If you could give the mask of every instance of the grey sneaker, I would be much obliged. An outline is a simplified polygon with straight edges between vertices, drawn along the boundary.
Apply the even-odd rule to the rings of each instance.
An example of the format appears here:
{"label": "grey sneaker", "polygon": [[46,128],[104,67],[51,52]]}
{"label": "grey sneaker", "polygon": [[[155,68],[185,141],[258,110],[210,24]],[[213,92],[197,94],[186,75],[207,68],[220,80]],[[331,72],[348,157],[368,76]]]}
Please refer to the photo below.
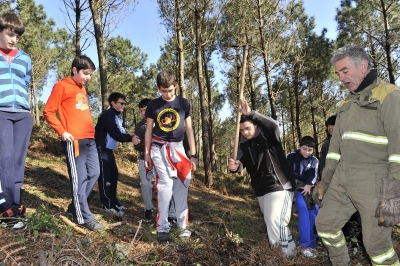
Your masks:
{"label": "grey sneaker", "polygon": [[124,214],[124,212],[120,210],[118,211],[113,208],[111,208],[109,209],[104,206],[103,205],[103,209],[112,214],[118,216],[122,217]]}
{"label": "grey sneaker", "polygon": [[92,231],[100,231],[105,229],[105,227],[99,222],[95,219],[87,223],[82,224],[81,226],[82,226]]}
{"label": "grey sneaker", "polygon": [[170,242],[172,240],[169,232],[158,232],[157,235],[158,242]]}

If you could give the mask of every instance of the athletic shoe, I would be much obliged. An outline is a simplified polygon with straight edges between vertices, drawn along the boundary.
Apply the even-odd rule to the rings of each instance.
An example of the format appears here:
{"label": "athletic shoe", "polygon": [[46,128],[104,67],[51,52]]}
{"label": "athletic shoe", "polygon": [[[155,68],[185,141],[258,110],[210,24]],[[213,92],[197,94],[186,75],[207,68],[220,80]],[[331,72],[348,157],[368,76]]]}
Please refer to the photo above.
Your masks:
{"label": "athletic shoe", "polygon": [[187,230],[189,229],[184,229],[179,235],[180,238],[187,238],[191,236],[191,231]]}
{"label": "athletic shoe", "polygon": [[177,223],[177,219],[173,217],[168,217],[168,221],[170,225],[171,226]]}
{"label": "athletic shoe", "polygon": [[151,209],[149,210],[145,210],[144,217],[145,220],[151,220],[152,218],[152,210]]}
{"label": "athletic shoe", "polygon": [[84,227],[92,231],[98,231],[105,230],[105,227],[99,222],[95,219],[87,223],[81,224],[80,226]]}
{"label": "athletic shoe", "polygon": [[157,232],[157,238],[158,242],[170,242],[172,240],[169,232]]}
{"label": "athletic shoe", "polygon": [[117,204],[116,208],[120,211],[123,211],[127,209],[125,206],[118,206]]}
{"label": "athletic shoe", "polygon": [[23,230],[27,229],[27,219],[20,217],[6,217],[4,218],[0,218],[0,222],[1,227],[6,228],[11,228],[15,230]]}
{"label": "athletic shoe", "polygon": [[27,223],[26,225],[27,219],[23,217],[25,216],[19,214],[19,209],[15,207],[13,207],[9,209],[0,214],[0,222],[2,227],[7,228],[11,228],[17,230],[25,230],[27,227]]}
{"label": "athletic shoe", "polygon": [[304,248],[306,249],[302,249],[302,253],[305,257],[312,258],[316,258],[317,256],[311,251],[314,249],[308,248]]}
{"label": "athletic shoe", "polygon": [[112,215],[120,216],[120,217],[124,215],[124,212],[120,210],[118,211],[113,208],[107,209],[109,208],[106,208],[103,204],[103,209],[110,213],[114,214]]}

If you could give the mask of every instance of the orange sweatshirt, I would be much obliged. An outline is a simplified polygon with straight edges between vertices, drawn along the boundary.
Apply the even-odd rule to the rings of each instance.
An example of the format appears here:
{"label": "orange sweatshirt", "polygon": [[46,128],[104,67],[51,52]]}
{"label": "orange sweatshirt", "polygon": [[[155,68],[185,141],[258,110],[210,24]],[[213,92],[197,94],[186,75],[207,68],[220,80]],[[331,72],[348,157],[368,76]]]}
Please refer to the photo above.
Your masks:
{"label": "orange sweatshirt", "polygon": [[[94,138],[94,128],[89,106],[86,90],[83,85],[79,86],[71,77],[66,77],[55,84],[47,102],[44,108],[44,117],[48,124],[55,130],[57,134],[61,135],[66,132],[72,134],[75,140],[90,138]],[[59,118],[57,116],[57,110]]]}

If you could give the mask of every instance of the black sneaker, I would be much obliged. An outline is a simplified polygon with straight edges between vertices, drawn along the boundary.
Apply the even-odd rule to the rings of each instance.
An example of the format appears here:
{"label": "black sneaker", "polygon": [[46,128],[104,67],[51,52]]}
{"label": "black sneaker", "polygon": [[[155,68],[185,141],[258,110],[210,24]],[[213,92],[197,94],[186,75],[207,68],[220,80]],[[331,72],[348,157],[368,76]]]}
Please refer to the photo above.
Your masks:
{"label": "black sneaker", "polygon": [[172,240],[169,232],[157,232],[157,236],[158,242],[170,242]]}
{"label": "black sneaker", "polygon": [[173,217],[168,217],[168,221],[170,225],[171,226],[177,223],[177,219]]}
{"label": "black sneaker", "polygon": [[95,219],[87,223],[81,224],[80,226],[84,227],[92,231],[98,231],[105,230],[105,227],[99,222]]}
{"label": "black sneaker", "polygon": [[151,209],[149,210],[145,210],[144,217],[145,220],[151,220],[152,218],[152,210]]}

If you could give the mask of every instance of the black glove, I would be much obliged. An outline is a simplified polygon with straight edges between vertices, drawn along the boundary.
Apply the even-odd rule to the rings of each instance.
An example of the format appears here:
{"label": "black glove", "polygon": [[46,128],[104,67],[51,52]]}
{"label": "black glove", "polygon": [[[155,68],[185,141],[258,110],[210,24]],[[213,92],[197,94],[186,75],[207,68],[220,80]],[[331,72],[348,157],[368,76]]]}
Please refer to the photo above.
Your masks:
{"label": "black glove", "polygon": [[400,223],[400,180],[395,178],[387,177],[383,177],[382,180],[381,199],[376,209],[375,216],[378,220],[378,225],[383,226],[392,227]]}

